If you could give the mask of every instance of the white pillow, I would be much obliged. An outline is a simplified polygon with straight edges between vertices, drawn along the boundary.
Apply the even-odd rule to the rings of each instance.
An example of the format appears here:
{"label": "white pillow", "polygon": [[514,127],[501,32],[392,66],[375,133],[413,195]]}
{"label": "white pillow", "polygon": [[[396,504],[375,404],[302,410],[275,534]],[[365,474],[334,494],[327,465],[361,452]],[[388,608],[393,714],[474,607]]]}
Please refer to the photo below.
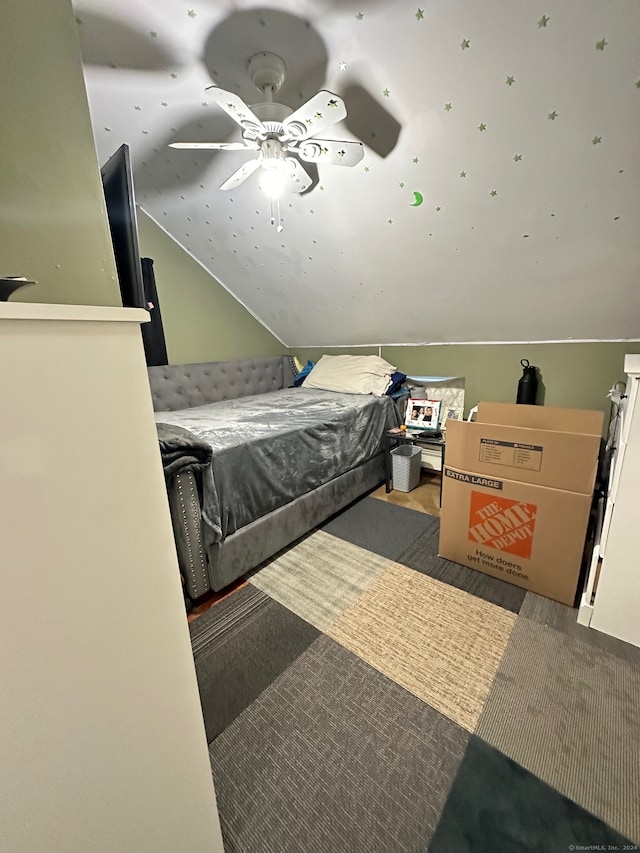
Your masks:
{"label": "white pillow", "polygon": [[355,356],[347,355],[333,356],[323,355],[308,375],[304,383],[304,387],[348,393],[369,394],[380,396],[384,395],[391,383],[391,377],[397,368],[378,356]]}

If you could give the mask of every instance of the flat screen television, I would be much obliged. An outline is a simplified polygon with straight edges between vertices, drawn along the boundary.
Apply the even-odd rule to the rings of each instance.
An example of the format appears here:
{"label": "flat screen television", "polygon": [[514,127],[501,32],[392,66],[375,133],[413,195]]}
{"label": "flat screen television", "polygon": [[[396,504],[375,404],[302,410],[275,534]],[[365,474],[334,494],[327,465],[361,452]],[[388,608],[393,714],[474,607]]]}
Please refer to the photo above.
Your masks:
{"label": "flat screen television", "polygon": [[102,180],[123,306],[148,309],[145,293],[141,260],[139,249],[134,187],[129,145],[123,143],[101,169]]}

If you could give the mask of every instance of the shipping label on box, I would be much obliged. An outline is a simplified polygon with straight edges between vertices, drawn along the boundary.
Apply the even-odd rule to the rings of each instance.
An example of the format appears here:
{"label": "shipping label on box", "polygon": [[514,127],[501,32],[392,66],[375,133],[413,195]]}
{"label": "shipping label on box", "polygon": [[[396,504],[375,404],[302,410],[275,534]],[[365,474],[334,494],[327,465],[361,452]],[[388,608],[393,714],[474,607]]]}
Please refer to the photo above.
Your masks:
{"label": "shipping label on box", "polygon": [[574,603],[585,540],[591,501],[589,496],[541,486],[490,477],[446,467],[444,473],[440,531],[439,555],[445,558],[569,605]]}
{"label": "shipping label on box", "polygon": [[503,441],[487,438],[480,438],[479,461],[536,471],[540,471],[542,466],[543,446],[526,444],[512,441]]}

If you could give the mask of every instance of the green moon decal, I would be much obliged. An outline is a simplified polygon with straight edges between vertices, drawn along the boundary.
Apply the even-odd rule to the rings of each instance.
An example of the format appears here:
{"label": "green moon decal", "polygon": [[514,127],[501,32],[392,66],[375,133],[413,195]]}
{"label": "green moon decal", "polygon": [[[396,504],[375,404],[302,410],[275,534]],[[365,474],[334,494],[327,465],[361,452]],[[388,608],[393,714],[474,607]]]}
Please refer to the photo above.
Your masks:
{"label": "green moon decal", "polygon": [[414,200],[411,204],[410,206],[420,206],[423,202],[423,196],[420,192],[416,191],[415,190],[413,194],[414,196]]}

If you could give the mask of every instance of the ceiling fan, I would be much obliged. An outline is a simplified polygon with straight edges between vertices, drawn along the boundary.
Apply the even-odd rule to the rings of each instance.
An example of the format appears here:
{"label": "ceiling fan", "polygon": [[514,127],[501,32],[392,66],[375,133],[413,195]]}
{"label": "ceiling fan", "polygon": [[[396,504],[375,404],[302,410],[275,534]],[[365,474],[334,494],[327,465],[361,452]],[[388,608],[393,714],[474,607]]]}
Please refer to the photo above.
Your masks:
{"label": "ceiling fan", "polygon": [[[241,151],[256,152],[256,157],[246,162],[221,184],[220,190],[235,189],[259,168],[263,168],[262,187],[272,200],[277,200],[283,191],[302,193],[312,184],[312,178],[301,162],[346,166],[355,166],[364,156],[363,146],[360,142],[319,139],[315,136],[347,116],[344,100],[325,89],[320,91],[295,111],[285,105],[273,101],[273,96],[281,87],[285,79],[286,67],[284,61],[274,53],[262,52],[251,57],[248,64],[249,73],[254,84],[264,95],[265,101],[250,107],[237,95],[215,86],[208,87],[206,91],[223,110],[243,128],[243,142],[176,142],[169,144],[173,148]],[[272,224],[276,222],[272,210]]]}

